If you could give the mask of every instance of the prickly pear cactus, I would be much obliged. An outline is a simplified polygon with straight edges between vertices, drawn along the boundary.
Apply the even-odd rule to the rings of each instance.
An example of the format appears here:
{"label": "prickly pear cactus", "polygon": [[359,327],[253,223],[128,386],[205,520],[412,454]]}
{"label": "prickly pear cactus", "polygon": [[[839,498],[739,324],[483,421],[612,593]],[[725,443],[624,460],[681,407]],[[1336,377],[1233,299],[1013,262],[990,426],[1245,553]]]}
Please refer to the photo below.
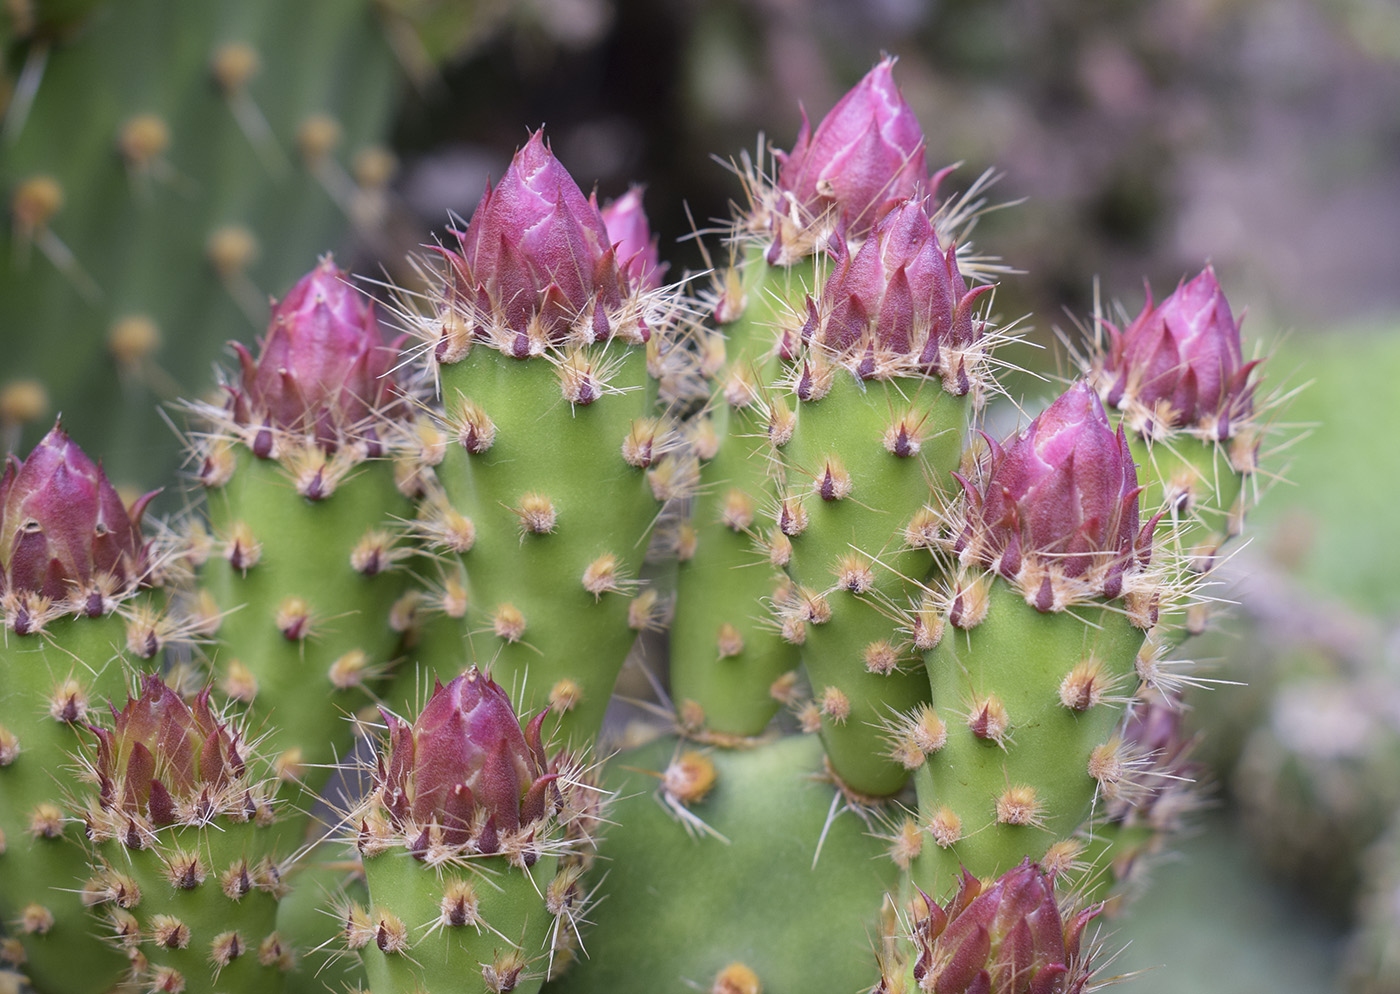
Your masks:
{"label": "prickly pear cactus", "polygon": [[454,249],[440,249],[442,264],[434,305],[421,328],[440,390],[448,452],[437,470],[446,498],[442,513],[466,568],[469,650],[532,710],[547,704],[567,739],[583,746],[596,735],[618,671],[639,629],[653,623],[638,581],[657,507],[679,487],[665,455],[666,427],[656,408],[656,383],[674,316],[669,291],[648,288],[646,269],[620,254],[595,203],[584,196],[537,132],[518,153],[498,185],[486,192]]}
{"label": "prickly pear cactus", "polygon": [[822,770],[822,750],[814,736],[789,736],[744,749],[700,747],[670,735],[616,756],[604,784],[620,798],[610,810],[597,866],[585,886],[606,897],[587,915],[593,926],[583,937],[587,953],[548,989],[574,994],[684,990],[689,986],[736,992],[859,989],[867,976],[883,896],[898,886],[897,866],[882,856],[883,843],[860,813],[840,809],[839,795]]}
{"label": "prickly pear cactus", "polygon": [[1054,991],[1072,994],[1083,992],[1093,976],[1092,949],[1083,949],[1084,928],[1099,913],[1096,905],[1081,910],[1055,894],[1054,878],[1040,866],[1028,860],[987,883],[963,872],[956,892],[942,905],[922,892],[913,906],[907,936],[892,908],[887,914],[879,954],[880,980],[874,989],[881,994],[912,994],[913,990],[969,994],[980,992]]}
{"label": "prickly pear cactus", "polygon": [[988,384],[985,360],[990,339],[973,309],[985,286],[969,290],[958,268],[955,249],[941,245],[926,202],[910,200],[889,209],[853,258],[839,255],[821,291],[820,304],[809,297],[806,321],[791,337],[803,343],[791,366],[788,383],[796,412],[792,424],[775,436],[787,467],[787,486],[782,498],[782,525],[793,549],[788,568],[800,591],[793,610],[806,622],[803,657],[821,713],[821,733],[835,771],[854,791],[887,796],[902,787],[910,769],[884,746],[891,718],[924,705],[929,691],[917,660],[929,637],[920,627],[915,585],[931,571],[929,531],[959,456],[968,422]]}
{"label": "prickly pear cactus", "polygon": [[1004,872],[1029,855],[1041,858],[1052,844],[1078,849],[1069,837],[1090,814],[1094,801],[1133,789],[1139,758],[1116,732],[1136,686],[1138,656],[1163,596],[1161,576],[1150,569],[1154,519],[1141,524],[1135,466],[1123,431],[1114,432],[1094,391],[1080,381],[1053,403],[1025,431],[991,447],[974,474],[963,478],[963,502],[951,513],[946,545],[957,561],[957,572],[946,591],[941,639],[925,656],[936,715],[921,716],[908,735],[928,740],[928,758],[916,772],[921,818],[934,845],[924,847],[914,877],[930,893],[941,896],[957,879],[962,866],[981,876]]}
{"label": "prickly pear cactus", "polygon": [[[1239,322],[1235,321],[1211,266],[1155,306],[1150,294],[1140,314],[1123,331],[1104,321],[1100,326],[1108,336],[1090,362],[1089,376],[1107,407],[1119,410],[1142,475],[1144,507],[1166,509],[1167,538],[1178,555],[1200,574],[1211,570],[1227,540],[1241,532],[1246,509],[1253,501],[1259,450],[1265,425],[1255,409],[1256,385],[1250,381],[1258,362],[1243,359]],[[1177,638],[1204,630],[1206,605],[1199,602],[1178,624]]]}
{"label": "prickly pear cactus", "polygon": [[572,941],[581,902],[580,879],[594,827],[570,760],[565,755],[546,756],[541,737],[543,711],[522,730],[506,691],[475,668],[436,690],[412,724],[385,711],[389,742],[376,759],[373,792],[350,817],[368,886],[368,905],[352,904],[345,918],[344,941],[349,949],[359,950],[373,994],[409,994],[416,991],[476,990],[494,993],[537,990],[560,950]]}
{"label": "prickly pear cactus", "polygon": [[276,782],[259,777],[248,757],[243,736],[214,714],[208,686],[188,703],[154,674],[143,680],[140,693],[112,715],[111,728],[91,726],[96,745],[86,769],[97,786],[83,813],[94,872],[81,889],[83,898],[95,910],[109,939],[132,959],[132,979],[152,991],[193,994],[242,988],[278,991],[295,957],[276,930],[277,903],[286,891],[281,879],[287,854],[277,850],[272,799]]}
{"label": "prickly pear cactus", "polygon": [[[290,281],[317,253],[338,245],[351,227],[371,223],[387,178],[380,146],[398,88],[399,69],[370,2],[168,4],[155,0],[73,4],[20,3],[0,16],[12,29],[0,183],[11,220],[0,234],[0,297],[6,326],[44,330],[10,342],[5,377],[38,381],[72,429],[106,454],[108,470],[120,480],[153,478],[174,468],[176,452],[159,417],[159,404],[201,386],[224,344],[258,323],[267,294]],[[60,19],[44,13],[57,6],[66,10]]]}
{"label": "prickly pear cactus", "polygon": [[801,128],[791,152],[772,151],[775,168],[743,161],[748,206],[735,220],[729,248],[737,260],[717,278],[712,315],[719,329],[703,335],[699,355],[709,401],[690,429],[701,483],[684,536],[674,625],[673,678],[680,723],[693,732],[756,736],[782,702],[791,702],[796,683],[789,675],[808,636],[807,621],[824,618],[826,577],[806,592],[792,584],[793,537],[805,523],[805,511],[788,500],[789,472],[781,451],[791,437],[795,418],[788,389],[781,386],[784,359],[792,359],[800,341],[790,323],[811,301],[828,252],[847,253],[868,235],[885,204],[926,192],[924,135],[893,81],[893,59],[884,59],[832,108],[813,133],[804,111]]}
{"label": "prickly pear cactus", "polygon": [[[258,358],[236,345],[241,366],[223,407],[197,406],[194,413],[208,426],[196,437],[212,535],[201,575],[200,622],[211,643],[206,651],[222,689],[268,727],[262,747],[288,779],[307,777],[317,789],[354,739],[348,716],[369,702],[364,689],[386,674],[399,642],[391,610],[405,588],[401,527],[413,507],[396,483],[417,480],[415,447],[405,399],[390,374],[396,352],[385,344],[372,306],[327,256],[276,305]],[[395,466],[394,455],[402,450],[407,470]]]}
{"label": "prickly pear cactus", "polygon": [[142,535],[141,520],[151,494],[126,507],[102,472],[57,425],[22,463],[11,456],[0,483],[0,598],[6,632],[0,655],[0,848],[0,917],[12,930],[0,943],[0,956],[45,987],[74,991],[103,991],[122,976],[122,958],[93,935],[80,895],[86,862],[73,800],[78,788],[70,757],[82,728],[97,716],[106,698],[120,695],[137,667],[156,665],[167,641],[178,634],[162,614],[159,591],[144,589],[158,582],[164,565],[161,553]]}

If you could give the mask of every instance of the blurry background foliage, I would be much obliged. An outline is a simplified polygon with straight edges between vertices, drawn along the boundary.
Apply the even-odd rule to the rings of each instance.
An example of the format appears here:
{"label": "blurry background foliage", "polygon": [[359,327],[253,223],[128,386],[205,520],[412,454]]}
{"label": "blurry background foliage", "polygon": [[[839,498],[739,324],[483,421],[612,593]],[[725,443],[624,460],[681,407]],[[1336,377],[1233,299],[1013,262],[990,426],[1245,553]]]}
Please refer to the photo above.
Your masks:
{"label": "blurry background foliage", "polygon": [[[527,0],[239,0],[9,0],[0,30],[0,181],[10,208],[0,247],[0,430],[10,448],[28,448],[59,411],[75,437],[131,488],[166,484],[180,459],[177,439],[156,411],[175,397],[206,393],[227,341],[262,333],[268,295],[279,295],[327,249],[355,273],[406,278],[402,257],[470,209],[531,129],[543,123],[560,160],[604,200],[639,182],[674,275],[704,265],[689,232],[726,218],[740,187],[725,166],[764,134],[780,148],[796,137],[799,101],[817,118],[886,51],[899,55],[897,77],[929,136],[929,163],[963,162],[944,190],[963,189],[988,168],[999,174],[990,201],[1020,202],[984,216],[974,241],[1023,273],[1003,278],[994,305],[1005,320],[1026,315],[1006,391],[1033,406],[1055,391],[1044,379],[1071,369],[1059,337],[1082,334],[1096,296],[1136,314],[1147,278],[1158,300],[1210,259],[1235,306],[1248,305],[1246,340],[1264,342],[1268,383],[1303,388],[1279,420],[1313,429],[1266,465],[1283,480],[1252,518],[1251,539],[1225,571],[1239,581],[1218,596],[1239,602],[1227,632],[1192,648],[1228,684],[1195,696],[1214,802],[1197,835],[1158,868],[1153,892],[1110,939],[1138,991],[1324,991],[1345,983],[1368,992],[1400,990],[1400,774],[1400,531],[1391,496],[1400,488],[1394,385],[1400,381],[1400,8],[1391,0]],[[186,499],[177,485],[163,499],[168,510]]]}

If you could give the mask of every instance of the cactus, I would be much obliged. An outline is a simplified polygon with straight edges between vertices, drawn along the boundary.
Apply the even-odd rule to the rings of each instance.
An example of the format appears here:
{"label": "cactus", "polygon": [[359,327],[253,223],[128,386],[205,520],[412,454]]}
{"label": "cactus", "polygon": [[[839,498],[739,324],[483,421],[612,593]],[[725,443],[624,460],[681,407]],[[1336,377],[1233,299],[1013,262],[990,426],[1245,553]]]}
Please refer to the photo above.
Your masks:
{"label": "cactus", "polygon": [[987,884],[964,872],[956,893],[942,906],[924,894],[910,932],[913,949],[901,950],[897,935],[883,935],[880,983],[873,989],[891,994],[914,989],[966,994],[979,991],[1018,992],[1062,991],[1066,994],[1081,994],[1092,976],[1091,952],[1081,949],[1085,926],[1099,913],[1097,906],[1065,913],[1055,895],[1053,880],[1041,867],[1028,860]]}
{"label": "cactus", "polygon": [[[870,971],[869,935],[875,930],[884,893],[898,888],[898,868],[881,856],[882,843],[861,819],[848,812],[829,824],[834,792],[821,773],[821,748],[813,737],[790,736],[745,749],[699,747],[669,735],[622,753],[611,762],[605,786],[619,797],[607,814],[615,824],[603,837],[596,871],[587,886],[606,896],[589,916],[595,926],[584,936],[588,955],[550,988],[570,993],[680,989],[687,982],[723,987],[723,977],[753,976],[756,985],[733,990],[857,989]],[[704,941],[695,941],[697,924],[704,922]],[[749,895],[742,903],[731,900],[738,891]]]}
{"label": "cactus", "polygon": [[14,926],[3,947],[4,961],[20,966],[38,983],[58,989],[103,991],[121,977],[122,958],[92,936],[79,892],[87,872],[73,800],[79,786],[68,765],[81,728],[99,712],[105,698],[119,694],[136,668],[154,664],[175,633],[163,612],[158,584],[165,556],[143,535],[141,524],[150,493],[127,507],[97,465],[56,425],[22,463],[11,456],[0,483],[0,594],[6,632],[0,659],[0,862],[0,919]]}
{"label": "cactus", "polygon": [[[1250,377],[1259,363],[1243,361],[1239,327],[1210,266],[1192,280],[1184,283],[1157,307],[1149,295],[1141,313],[1122,331],[1105,322],[1108,342],[1090,361],[1090,375],[1107,405],[1119,409],[1143,475],[1145,507],[1165,507],[1173,524],[1171,541],[1196,572],[1209,572],[1228,538],[1239,534],[1251,496],[1248,484],[1256,470],[1263,426],[1255,411],[1255,386]],[[1204,627],[1204,604],[1197,604],[1184,620],[1185,633],[1198,634]]]}
{"label": "cactus", "polygon": [[570,934],[567,922],[590,834],[567,757],[546,757],[541,737],[543,711],[522,731],[506,691],[475,668],[445,685],[439,684],[412,725],[385,711],[389,747],[377,757],[373,792],[353,815],[356,844],[364,859],[369,904],[352,906],[345,921],[345,942],[361,954],[372,993],[457,989],[463,978],[478,978],[485,991],[537,990],[552,962],[555,942]]}
{"label": "cactus", "polygon": [[0,297],[6,326],[50,330],[52,334],[17,337],[9,350],[6,379],[37,380],[74,431],[107,454],[108,470],[120,481],[162,478],[174,467],[176,453],[157,406],[200,388],[225,341],[245,335],[270,291],[290,281],[316,253],[339,245],[353,225],[365,232],[386,184],[382,147],[399,74],[370,3],[172,5],[155,0],[69,4],[61,26],[40,13],[25,25],[23,13],[56,5],[20,3],[0,17],[13,30],[10,69],[0,180],[12,224],[0,235]]}
{"label": "cactus", "polygon": [[742,737],[757,735],[793,690],[789,677],[805,634],[805,618],[766,616],[789,610],[800,602],[785,573],[791,561],[791,544],[776,492],[783,488],[785,467],[770,447],[774,432],[785,443],[792,411],[778,387],[783,326],[815,289],[820,257],[830,246],[856,245],[869,234],[884,204],[921,193],[926,184],[924,139],[918,121],[893,82],[893,59],[884,59],[833,107],[813,133],[805,113],[792,151],[773,151],[774,175],[746,175],[750,204],[735,220],[730,247],[738,260],[717,277],[712,316],[721,329],[702,337],[698,356],[708,404],[690,428],[701,483],[682,542],[671,671],[680,722],[690,730]]}
{"label": "cactus", "polygon": [[413,473],[397,472],[392,456],[408,449],[407,403],[389,375],[396,352],[384,343],[373,308],[327,256],[275,306],[259,358],[236,345],[241,368],[224,407],[198,406],[194,411],[209,427],[196,438],[201,482],[206,489],[213,548],[201,570],[202,590],[197,606],[204,632],[214,639],[207,652],[225,694],[248,705],[259,724],[268,723],[264,746],[287,779],[310,777],[315,790],[330,776],[328,767],[347,752],[354,734],[347,716],[370,702],[362,689],[386,673],[400,638],[391,624],[391,607],[406,587],[397,538],[412,505],[396,486],[396,476],[413,480]]}
{"label": "cactus", "polygon": [[[1249,475],[1193,471],[1210,491],[1172,490],[1187,467],[1253,467],[1261,430],[1253,371],[1211,269],[1127,326],[1025,430],[997,439],[979,421],[1000,339],[964,232],[975,194],[940,202],[919,126],[883,60],[789,151],[744,170],[749,203],[734,221],[713,291],[697,300],[667,274],[636,188],[600,209],[534,131],[462,229],[417,263],[422,281],[374,304],[327,255],[276,303],[259,345],[238,346],[219,399],[190,401],[192,466],[203,501],[161,531],[181,538],[177,556],[142,537],[146,497],[127,504],[58,428],[0,481],[0,603],[9,633],[0,660],[0,954],[44,991],[103,991],[121,980],[166,994],[344,986],[377,994],[685,989],[741,994],[809,989],[1079,994],[1097,980],[1090,926],[1106,897],[1121,911],[1189,803],[1179,680],[1166,657],[1236,515]],[[674,613],[668,655],[646,660],[664,680],[643,745],[613,754],[636,730],[603,718],[638,630],[659,628]],[[32,185],[17,217],[31,239],[60,238],[53,187]],[[65,29],[41,17],[30,30],[60,51],[113,11],[99,3]],[[22,389],[0,398],[5,430],[37,407]],[[387,342],[380,309],[412,339]]]}
{"label": "cactus", "polygon": [[[662,492],[665,426],[657,419],[655,377],[674,315],[665,290],[647,290],[635,248],[626,258],[614,246],[598,206],[584,195],[536,131],[496,186],[486,192],[454,249],[443,248],[434,312],[423,329],[443,401],[442,424],[451,442],[438,473],[452,513],[463,520],[458,548],[466,569],[470,654],[515,689],[526,711],[550,704],[557,724],[576,745],[587,745],[598,730],[614,681],[640,624],[632,607],[657,503],[652,491]],[[570,651],[582,638],[592,649],[584,656]]]}
{"label": "cactus", "polygon": [[904,200],[886,213],[854,258],[837,257],[817,305],[809,297],[802,352],[795,357],[789,383],[797,415],[782,451],[789,473],[782,504],[793,548],[788,572],[817,610],[809,609],[802,656],[821,706],[821,732],[836,774],[860,794],[889,795],[901,788],[909,770],[881,748],[891,718],[928,702],[928,688],[916,662],[921,638],[909,607],[910,593],[931,569],[926,531],[961,448],[968,418],[986,387],[986,332],[972,309],[986,287],[967,290],[952,247],[943,248],[923,202]]}
{"label": "cactus", "polygon": [[120,712],[114,708],[111,729],[91,726],[97,747],[87,767],[97,787],[83,814],[90,843],[93,874],[82,887],[83,900],[95,909],[114,943],[131,956],[132,978],[154,992],[210,992],[242,987],[278,991],[295,955],[275,929],[285,853],[276,850],[274,784],[260,777],[247,756],[243,735],[213,713],[208,686],[189,704],[153,674]]}
{"label": "cactus", "polygon": [[915,878],[936,895],[949,885],[962,865],[983,876],[1007,871],[1027,854],[1044,855],[1052,844],[1064,843],[1087,816],[1096,798],[1132,789],[1137,757],[1115,733],[1132,686],[1138,655],[1162,597],[1161,578],[1149,570],[1155,519],[1139,525],[1139,488],[1125,433],[1112,431],[1096,394],[1082,382],[1071,387],[1021,434],[991,448],[978,473],[964,480],[964,506],[953,514],[950,544],[960,566],[947,596],[946,625],[936,646],[926,653],[938,737],[917,775],[921,813],[937,847],[926,848]]}

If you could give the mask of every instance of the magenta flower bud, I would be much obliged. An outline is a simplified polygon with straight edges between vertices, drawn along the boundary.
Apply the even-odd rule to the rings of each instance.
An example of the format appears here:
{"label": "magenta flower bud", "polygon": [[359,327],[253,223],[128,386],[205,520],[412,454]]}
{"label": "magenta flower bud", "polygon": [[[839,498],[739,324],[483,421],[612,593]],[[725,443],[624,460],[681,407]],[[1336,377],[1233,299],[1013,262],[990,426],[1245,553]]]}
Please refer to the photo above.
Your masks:
{"label": "magenta flower bud", "polygon": [[1148,430],[1155,424],[1165,428],[1188,428],[1215,440],[1232,438],[1238,425],[1252,416],[1254,386],[1248,379],[1257,362],[1244,362],[1239,328],[1210,265],[1194,279],[1181,285],[1160,305],[1154,308],[1150,292],[1141,314],[1122,332],[1109,325],[1110,346],[1103,377],[1106,403],[1135,412]]}
{"label": "magenta flower bud", "polygon": [[[538,131],[517,154],[496,188],[487,188],[465,232],[458,233],[460,252],[440,250],[451,266],[448,304],[466,316],[474,334],[520,359],[536,354],[573,336],[587,342],[604,340],[615,332],[636,332],[639,341],[645,340],[646,330],[634,316],[628,329],[616,327],[623,304],[632,294],[631,276],[619,266],[611,235],[595,202],[584,194],[542,139]],[[438,358],[447,362],[447,339],[439,344]]]}
{"label": "magenta flower bud", "polygon": [[210,688],[206,687],[189,704],[157,675],[145,676],[139,698],[129,698],[122,711],[113,707],[113,729],[90,727],[97,740],[97,756],[93,766],[99,786],[98,806],[89,818],[94,826],[105,826],[107,833],[121,835],[138,848],[151,829],[174,823],[196,823],[226,812],[245,820],[257,810],[242,780],[247,769],[235,734],[213,714],[209,702]]}
{"label": "magenta flower bud", "polygon": [[557,775],[550,771],[541,740],[542,711],[523,732],[506,691],[474,667],[445,686],[438,682],[428,703],[412,726],[385,712],[389,733],[388,761],[379,760],[379,799],[393,826],[414,839],[431,837],[431,826],[441,830],[441,842],[452,848],[467,845],[482,853],[500,852],[503,837],[521,832],[545,816],[548,791]]}
{"label": "magenta flower bud", "polygon": [[0,589],[9,626],[24,635],[36,621],[22,603],[26,594],[36,594],[69,611],[96,617],[111,611],[119,599],[145,580],[149,573],[149,548],[142,540],[139,523],[154,492],[144,495],[127,508],[103,472],[56,424],[22,463],[11,455],[0,480]]}
{"label": "magenta flower bud", "polygon": [[1115,433],[1095,392],[1082,381],[1076,383],[1019,434],[1000,445],[989,439],[990,452],[975,483],[955,473],[964,490],[967,519],[954,548],[964,562],[975,561],[1015,582],[1039,611],[1059,610],[1086,597],[1118,598],[1123,592],[1125,574],[1149,563],[1155,518],[1139,528],[1139,486],[1131,453],[1121,426]]}
{"label": "magenta flower bud", "polygon": [[805,216],[813,219],[834,210],[836,230],[854,241],[865,236],[875,224],[883,203],[920,196],[926,189],[925,140],[918,121],[893,81],[894,58],[885,58],[833,107],[812,133],[805,109],[797,142],[789,154],[779,153],[778,190],[793,198]]}
{"label": "magenta flower bud", "polygon": [[373,416],[388,413],[399,403],[392,372],[398,353],[385,343],[372,303],[348,282],[348,277],[327,255],[276,304],[257,361],[242,344],[234,343],[242,373],[230,406],[236,420],[243,425],[267,426],[313,437],[329,452],[367,432]]}
{"label": "magenta flower bud", "polygon": [[660,263],[658,240],[651,232],[648,220],[642,205],[642,188],[634,186],[620,198],[605,205],[601,212],[607,233],[623,272],[632,286],[641,291],[656,289],[667,267]]}
{"label": "magenta flower bud", "polygon": [[970,360],[982,335],[981,325],[971,316],[976,301],[991,285],[968,289],[957,263],[954,247],[941,248],[924,201],[906,200],[895,204],[883,215],[853,259],[838,247],[834,266],[822,290],[820,307],[808,306],[808,321],[801,334],[866,379],[913,373],[942,376],[949,391],[959,396],[968,392],[971,384]]}
{"label": "magenta flower bud", "polygon": [[923,894],[929,913],[914,924],[914,937],[919,953],[912,973],[920,990],[949,994],[1081,994],[1092,972],[1080,949],[1083,930],[1101,908],[1093,906],[1064,921],[1055,897],[1052,878],[1030,859],[985,886],[965,871],[957,894],[942,908]]}

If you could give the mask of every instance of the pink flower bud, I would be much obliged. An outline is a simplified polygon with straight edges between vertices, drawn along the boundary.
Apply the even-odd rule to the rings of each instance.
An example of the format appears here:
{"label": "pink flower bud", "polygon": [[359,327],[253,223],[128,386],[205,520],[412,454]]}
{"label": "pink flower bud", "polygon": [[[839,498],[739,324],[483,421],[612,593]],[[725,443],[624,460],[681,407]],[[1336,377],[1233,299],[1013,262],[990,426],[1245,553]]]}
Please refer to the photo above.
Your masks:
{"label": "pink flower bud", "polygon": [[1122,332],[1109,325],[1110,349],[1104,372],[1106,404],[1139,410],[1148,419],[1171,428],[1193,428],[1221,441],[1232,436],[1237,425],[1252,415],[1254,385],[1248,379],[1257,362],[1244,362],[1239,329],[1211,267],[1207,266],[1196,278],[1179,286],[1161,305],[1154,308],[1150,292],[1141,314]]}
{"label": "pink flower bud", "polygon": [[267,334],[256,362],[242,344],[234,343],[241,365],[240,383],[229,406],[241,424],[266,425],[314,437],[324,449],[333,450],[366,430],[372,415],[388,413],[398,402],[392,373],[397,351],[385,344],[372,303],[348,282],[348,277],[327,255],[274,306]]}
{"label": "pink flower bud", "polygon": [[470,841],[481,852],[497,852],[500,836],[518,831],[544,816],[545,790],[556,778],[549,770],[541,741],[542,711],[523,732],[506,691],[474,667],[445,686],[438,683],[429,701],[412,726],[385,712],[390,744],[387,764],[380,760],[380,801],[396,828],[412,831],[437,824],[447,845],[460,846]]}
{"label": "pink flower bud", "polygon": [[943,376],[950,391],[962,395],[970,388],[967,354],[981,338],[981,326],[971,317],[976,300],[992,287],[980,286],[969,290],[958,266],[954,247],[942,248],[922,200],[899,201],[882,216],[853,259],[838,245],[836,259],[821,294],[821,306],[808,309],[808,325],[801,337],[813,339],[830,356],[839,358],[864,378],[914,372]]}
{"label": "pink flower bud", "polygon": [[36,593],[81,613],[97,617],[114,607],[114,600],[141,583],[149,575],[148,548],[141,539],[140,520],[155,491],[145,495],[126,508],[103,472],[56,424],[22,463],[11,455],[0,480],[0,594]]}
{"label": "pink flower bud", "polygon": [[1119,597],[1126,572],[1149,561],[1155,518],[1139,529],[1139,492],[1135,467],[1123,429],[1114,432],[1096,394],[1083,382],[1077,382],[1030,424],[1029,429],[999,445],[989,439],[991,450],[976,484],[954,473],[962,484],[966,501],[966,522],[955,548],[964,561],[977,561],[1019,584],[1040,611],[1057,610],[1085,596]]}
{"label": "pink flower bud", "polygon": [[924,135],[912,111],[893,82],[893,58],[885,58],[833,107],[812,133],[805,111],[797,142],[790,153],[778,155],[780,166],[777,188],[791,195],[810,218],[834,208],[837,227],[849,240],[864,237],[878,219],[880,206],[890,201],[915,197],[924,192],[927,179]]}
{"label": "pink flower bud", "polygon": [[623,272],[633,287],[643,291],[658,288],[666,268],[659,261],[658,239],[652,235],[647,217],[642,206],[642,189],[635,186],[620,198],[605,205],[601,212],[607,233]]}
{"label": "pink flower bud", "polygon": [[575,329],[590,341],[607,339],[617,312],[631,292],[631,277],[619,265],[613,242],[595,201],[586,197],[537,132],[517,154],[497,186],[486,190],[465,232],[458,233],[460,252],[440,250],[452,267],[448,303],[466,313],[481,338],[495,336],[510,353],[521,359],[541,351],[542,343],[558,344]]}
{"label": "pink flower bud", "polygon": [[1080,994],[1092,973],[1080,950],[1083,929],[1100,909],[1096,906],[1081,912],[1065,923],[1058,907],[1051,878],[1028,859],[1021,866],[1006,873],[986,886],[965,872],[958,893],[942,908],[924,894],[928,914],[914,924],[914,937],[919,951],[912,975],[921,990],[952,994],[1011,992],[1031,994]]}
{"label": "pink flower bud", "polygon": [[244,793],[237,782],[245,775],[245,764],[235,736],[213,713],[209,704],[210,689],[206,687],[190,704],[164,683],[159,674],[145,676],[139,698],[130,698],[120,712],[113,707],[113,729],[90,727],[97,740],[97,756],[94,766],[99,786],[99,808],[108,823],[136,822],[147,828],[208,819],[225,807],[242,812]]}

